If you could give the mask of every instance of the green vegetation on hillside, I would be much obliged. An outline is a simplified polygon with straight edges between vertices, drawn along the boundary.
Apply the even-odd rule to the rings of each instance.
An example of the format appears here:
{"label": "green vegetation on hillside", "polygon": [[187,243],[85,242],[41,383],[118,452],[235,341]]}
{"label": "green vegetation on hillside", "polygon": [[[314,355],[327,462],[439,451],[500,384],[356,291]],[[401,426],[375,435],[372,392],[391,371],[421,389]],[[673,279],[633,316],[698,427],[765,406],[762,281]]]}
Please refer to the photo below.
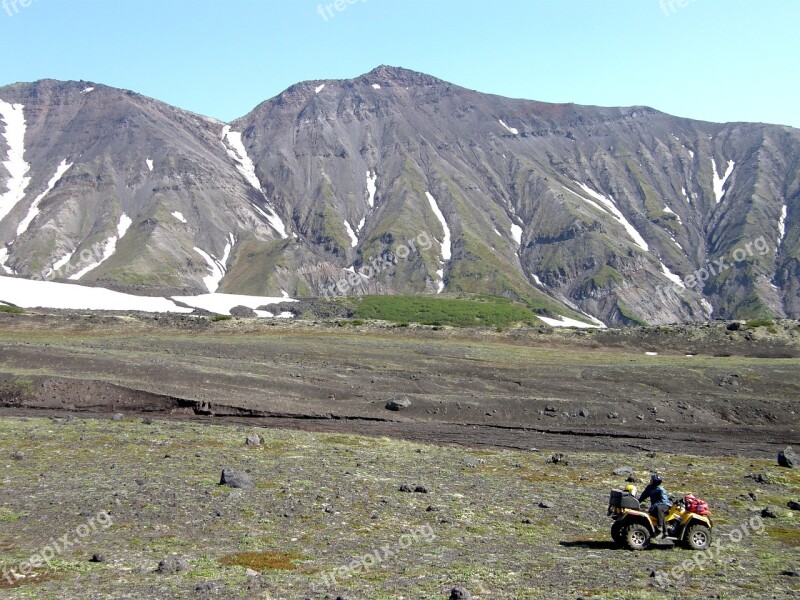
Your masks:
{"label": "green vegetation on hillside", "polygon": [[360,319],[384,320],[400,323],[414,322],[429,325],[447,325],[459,327],[479,326],[504,327],[519,323],[530,325],[540,324],[535,315],[526,305],[498,297],[486,297],[479,299],[451,299],[420,296],[365,296],[354,311]]}

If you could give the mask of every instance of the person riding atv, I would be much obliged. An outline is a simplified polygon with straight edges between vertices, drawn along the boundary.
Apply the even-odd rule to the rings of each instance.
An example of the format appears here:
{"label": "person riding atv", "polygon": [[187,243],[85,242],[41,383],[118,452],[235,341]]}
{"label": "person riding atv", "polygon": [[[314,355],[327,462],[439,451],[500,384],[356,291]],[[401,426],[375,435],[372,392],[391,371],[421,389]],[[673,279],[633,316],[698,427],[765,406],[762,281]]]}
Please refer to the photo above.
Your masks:
{"label": "person riding atv", "polygon": [[650,509],[649,513],[657,518],[658,523],[657,536],[660,532],[660,538],[664,540],[667,536],[665,521],[666,516],[672,505],[668,494],[663,486],[663,479],[657,474],[652,474],[648,485],[643,491],[638,500],[640,503],[646,500],[650,500]]}
{"label": "person riding atv", "polygon": [[658,506],[662,504],[661,492],[654,491],[661,486],[661,482],[653,481],[639,498],[644,499],[649,498],[652,504],[655,496],[655,513],[644,511],[636,495],[632,485],[624,490],[612,490],[609,500],[608,513],[613,520],[611,528],[611,536],[617,544],[624,545],[633,550],[644,550],[660,531],[662,539],[682,543],[692,550],[703,550],[711,546],[713,525],[707,503],[691,494],[686,495],[676,501],[666,498],[670,504],[664,517],[663,524],[659,522]]}

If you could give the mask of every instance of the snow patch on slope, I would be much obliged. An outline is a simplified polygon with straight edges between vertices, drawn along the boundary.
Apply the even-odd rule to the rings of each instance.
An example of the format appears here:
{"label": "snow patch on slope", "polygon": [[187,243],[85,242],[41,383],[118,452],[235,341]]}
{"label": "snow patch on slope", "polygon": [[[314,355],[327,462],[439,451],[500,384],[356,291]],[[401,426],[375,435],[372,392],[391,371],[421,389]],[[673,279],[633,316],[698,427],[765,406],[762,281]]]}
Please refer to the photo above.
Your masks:
{"label": "snow patch on slope", "polygon": [[153,160],[149,159],[147,159],[146,162],[146,164],[150,172],[152,172],[154,168],[154,165]]}
{"label": "snow patch on slope", "polygon": [[782,242],[784,240],[786,233],[786,222],[788,214],[788,206],[783,204],[778,226],[779,238],[779,242]]}
{"label": "snow patch on slope", "polygon": [[234,245],[235,241],[233,234],[229,234],[222,258],[218,259],[214,256],[195,246],[194,250],[203,257],[211,270],[210,274],[203,278],[204,283],[211,294],[215,293],[227,272],[227,263]]}
{"label": "snow patch on slope", "polygon": [[509,127],[506,123],[503,122],[503,120],[499,120],[499,123],[508,131],[512,134],[515,135],[519,135],[519,133],[518,129]]}
{"label": "snow patch on slope", "polygon": [[511,226],[511,230],[512,236],[518,246],[522,244],[522,236],[523,232],[522,228],[518,225],[512,222]]}
{"label": "snow patch on slope", "polygon": [[261,193],[268,205],[269,214],[256,205],[253,205],[260,214],[266,218],[269,223],[279,234],[284,239],[288,238],[285,225],[278,215],[269,205],[269,201],[255,173],[255,166],[249,156],[242,142],[242,133],[232,131],[230,126],[223,127],[223,143],[229,156],[233,158],[237,166],[237,169],[254,188]]}
{"label": "snow patch on slope", "polygon": [[344,224],[349,237],[350,237],[352,247],[356,247],[358,244],[358,238],[352,227],[348,221],[344,219]]}
{"label": "snow patch on slope", "polygon": [[315,94],[319,94],[325,87],[326,84],[321,84],[315,88]]}
{"label": "snow patch on slope", "polygon": [[189,223],[188,222],[182,213],[178,211],[176,211],[170,214],[179,221],[185,224]]}
{"label": "snow patch on slope", "polygon": [[376,184],[377,180],[377,172],[372,176],[370,171],[367,171],[366,178],[367,183],[368,199],[368,203],[371,208],[374,207],[374,203],[377,186]]}
{"label": "snow patch on slope", "polygon": [[575,181],[576,184],[586,193],[600,202],[615,219],[621,223],[635,243],[641,247],[644,251],[649,251],[649,246],[641,235],[625,217],[615,204],[612,198],[608,198],[593,190],[585,184]]}
{"label": "snow patch on slope", "polygon": [[[212,293],[198,296],[177,296],[172,298],[176,301],[197,308],[220,314],[230,314],[231,309],[237,306],[244,306],[254,310],[261,306],[287,302],[296,302],[295,299],[284,297],[267,297],[218,293]],[[277,316],[281,318],[293,318],[292,313],[284,312]],[[258,316],[273,316],[273,314],[265,311]]]}
{"label": "snow patch on slope", "polygon": [[39,205],[44,198],[55,186],[61,178],[71,167],[73,163],[68,163],[65,158],[57,168],[56,172],[49,182],[46,190],[39,195],[34,201],[29,210],[27,215],[19,225],[17,229],[17,236],[21,235],[27,231],[31,223],[39,213]]}
{"label": "snow patch on slope", "polygon": [[671,281],[682,288],[686,287],[683,282],[682,278],[669,270],[667,266],[662,263],[661,264],[662,273]]}
{"label": "snow patch on slope", "polygon": [[6,264],[9,257],[8,255],[8,251],[6,247],[2,247],[0,250],[0,268],[2,268],[4,272],[10,275],[15,274],[14,270]]}
{"label": "snow patch on slope", "polygon": [[0,300],[25,308],[36,308],[40,307],[79,310],[105,310],[138,311],[154,313],[189,313],[193,310],[179,307],[170,300],[162,297],[145,297],[126,294],[102,288],[72,284],[4,277],[0,276]]}
{"label": "snow patch on slope", "polygon": [[7,160],[2,163],[6,168],[10,175],[7,185],[8,191],[0,196],[0,221],[2,221],[24,197],[26,189],[32,178],[26,176],[30,168],[30,164],[24,161],[24,140],[26,129],[26,124],[24,116],[24,106],[20,104],[12,105],[0,100],[0,118],[5,124],[3,135],[8,145]]}
{"label": "snow patch on slope", "polygon": [[382,87],[378,84],[372,84],[372,88],[376,90],[382,89],[380,88]]}
{"label": "snow patch on slope", "polygon": [[94,91],[95,88],[93,87],[88,87],[83,90],[82,90],[81,94],[89,93],[93,91]]}
{"label": "snow patch on slope", "polygon": [[724,187],[732,172],[736,163],[732,160],[728,161],[726,172],[721,179],[718,175],[717,166],[714,158],[712,158],[713,188],[717,205],[721,202],[725,193]]}
{"label": "snow patch on slope", "polygon": [[[441,245],[442,262],[443,264],[450,260],[452,256],[451,237],[451,233],[443,214],[438,205],[434,197],[427,191],[426,195],[432,210],[437,218],[440,222],[444,231],[444,236]],[[444,267],[436,272],[439,278],[438,291],[437,293],[441,293],[444,289]]]}
{"label": "snow patch on slope", "polygon": [[595,329],[605,327],[605,325],[601,326],[596,324],[590,324],[566,317],[560,316],[558,319],[546,317],[540,315],[536,315],[537,319],[541,320],[552,327],[574,327],[584,329]]}
{"label": "snow patch on slope", "polygon": [[69,278],[72,280],[79,280],[85,275],[98,267],[113,256],[116,251],[117,243],[124,237],[133,221],[123,212],[117,225],[117,235],[109,237],[106,241],[102,257],[96,262],[91,264]]}
{"label": "snow patch on slope", "polygon": [[704,298],[703,297],[700,301],[701,305],[706,309],[709,314],[709,315],[713,315],[714,310],[712,305]]}

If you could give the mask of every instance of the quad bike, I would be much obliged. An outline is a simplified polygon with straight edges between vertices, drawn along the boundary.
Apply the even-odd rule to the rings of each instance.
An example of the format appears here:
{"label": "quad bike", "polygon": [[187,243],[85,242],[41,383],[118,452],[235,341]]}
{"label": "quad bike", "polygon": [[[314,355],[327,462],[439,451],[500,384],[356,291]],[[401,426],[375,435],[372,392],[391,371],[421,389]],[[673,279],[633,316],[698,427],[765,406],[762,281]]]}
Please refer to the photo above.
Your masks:
{"label": "quad bike", "polygon": [[[626,546],[632,550],[646,549],[654,537],[658,528],[658,519],[642,508],[635,496],[625,491],[613,490],[609,500],[608,514],[612,517],[611,535],[616,544]],[[690,494],[673,503],[665,518],[667,540],[674,542],[681,543],[691,550],[705,550],[711,545],[713,524],[707,504]]]}

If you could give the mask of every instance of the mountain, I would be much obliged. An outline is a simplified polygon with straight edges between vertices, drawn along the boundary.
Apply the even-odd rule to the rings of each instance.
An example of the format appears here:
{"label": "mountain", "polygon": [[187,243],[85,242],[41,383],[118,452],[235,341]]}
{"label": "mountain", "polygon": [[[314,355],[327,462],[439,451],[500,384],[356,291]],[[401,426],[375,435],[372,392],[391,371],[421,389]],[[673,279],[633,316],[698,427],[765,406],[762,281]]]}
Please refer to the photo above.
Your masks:
{"label": "mountain", "polygon": [[136,94],[92,83],[43,81],[0,88],[0,243],[0,268],[19,276],[64,279],[147,295],[201,294],[210,291],[254,295],[308,297],[348,294],[494,294],[523,300],[547,313],[614,324],[702,321],[712,317],[800,317],[800,131],[789,127],[749,123],[717,124],[674,117],[646,107],[604,108],[509,99],[468,90],[421,73],[385,66],[353,80],[300,82],[229,125]]}

